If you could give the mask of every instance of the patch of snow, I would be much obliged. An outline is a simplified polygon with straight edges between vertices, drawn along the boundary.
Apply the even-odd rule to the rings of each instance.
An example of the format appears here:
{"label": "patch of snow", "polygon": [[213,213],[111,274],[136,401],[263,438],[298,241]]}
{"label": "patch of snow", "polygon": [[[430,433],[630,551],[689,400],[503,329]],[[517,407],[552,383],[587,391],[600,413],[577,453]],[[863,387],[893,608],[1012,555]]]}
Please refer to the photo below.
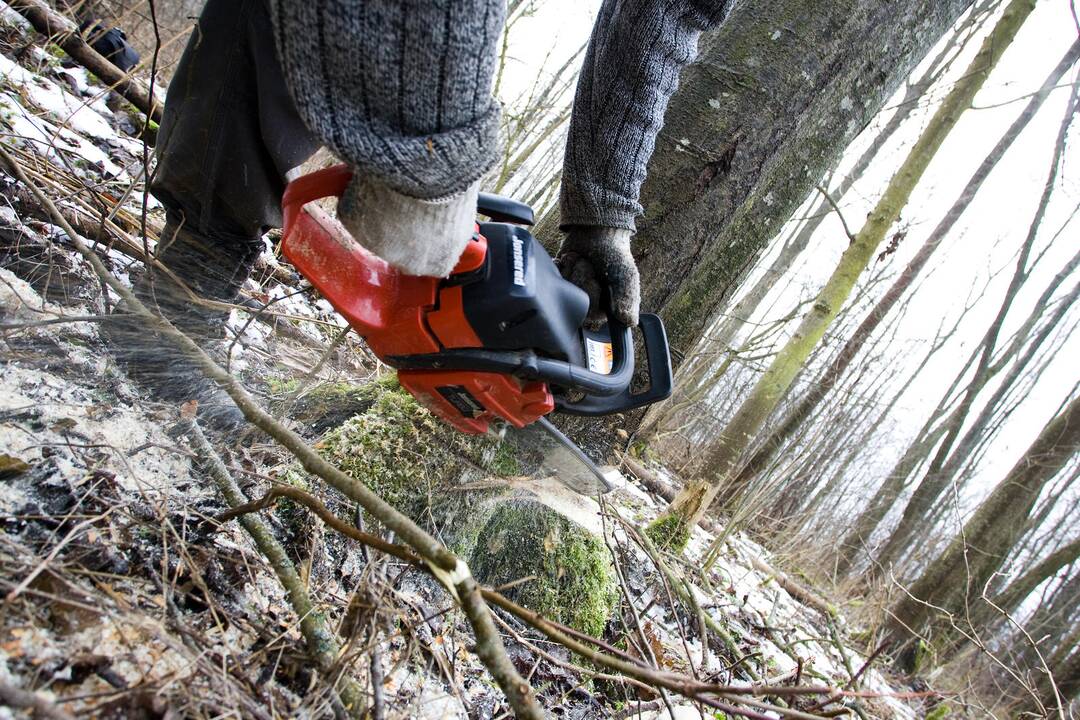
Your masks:
{"label": "patch of snow", "polygon": [[28,32],[33,30],[32,25],[20,14],[5,4],[0,4],[0,22],[9,26],[14,26],[24,31]]}

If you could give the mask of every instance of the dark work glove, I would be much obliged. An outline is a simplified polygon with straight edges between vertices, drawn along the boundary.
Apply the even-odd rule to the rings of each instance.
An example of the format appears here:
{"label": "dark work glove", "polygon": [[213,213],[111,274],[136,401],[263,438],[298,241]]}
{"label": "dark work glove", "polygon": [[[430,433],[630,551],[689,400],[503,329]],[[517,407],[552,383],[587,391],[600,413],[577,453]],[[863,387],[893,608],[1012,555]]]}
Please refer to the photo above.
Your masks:
{"label": "dark work glove", "polygon": [[563,277],[587,292],[590,298],[589,325],[595,327],[606,321],[605,308],[602,303],[606,289],[611,311],[613,317],[629,326],[637,326],[640,302],[640,282],[638,270],[630,250],[631,230],[596,226],[571,226],[560,248],[556,261]]}

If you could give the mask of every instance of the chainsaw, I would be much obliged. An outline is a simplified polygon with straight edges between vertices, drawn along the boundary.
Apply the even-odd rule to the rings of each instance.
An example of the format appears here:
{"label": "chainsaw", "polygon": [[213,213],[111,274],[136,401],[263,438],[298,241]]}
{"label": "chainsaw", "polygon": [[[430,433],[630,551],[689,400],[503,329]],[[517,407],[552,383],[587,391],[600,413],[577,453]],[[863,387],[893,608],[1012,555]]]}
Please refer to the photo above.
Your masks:
{"label": "chainsaw", "polygon": [[585,462],[592,462],[544,418],[552,412],[591,416],[624,412],[665,399],[671,394],[672,376],[666,332],[659,316],[642,313],[639,324],[648,371],[646,389],[636,391],[634,348],[631,329],[611,318],[596,332],[584,327],[590,299],[584,291],[562,278],[550,255],[525,227],[534,223],[530,207],[505,197],[480,193],[477,212],[493,221],[479,224],[449,277],[408,276],[360,246],[335,219],[312,201],[342,195],[351,177],[350,167],[338,165],[292,180],[283,196],[284,229],[281,246],[283,254],[365,341],[379,360],[397,370],[399,383],[431,412],[465,434],[490,433],[509,425],[520,429],[538,420]]}

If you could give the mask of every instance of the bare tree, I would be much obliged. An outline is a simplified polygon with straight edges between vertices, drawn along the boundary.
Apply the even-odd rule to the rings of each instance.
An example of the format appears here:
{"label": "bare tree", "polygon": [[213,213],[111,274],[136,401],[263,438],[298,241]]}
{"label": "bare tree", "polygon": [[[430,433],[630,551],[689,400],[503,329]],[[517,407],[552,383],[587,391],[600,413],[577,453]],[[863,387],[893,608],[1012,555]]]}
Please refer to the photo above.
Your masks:
{"label": "bare tree", "polygon": [[812,387],[786,413],[778,425],[761,444],[760,448],[746,464],[737,480],[739,484],[745,483],[762,470],[780,448],[810,416],[819,403],[824,399],[859,355],[867,341],[889,314],[927,264],[932,255],[970,204],[993,169],[1037,112],[1062,77],[1080,56],[1080,41],[1076,41],[1069,49],[1018,117],[979,166],[951,208],[927,238],[923,245],[885,295],[880,299]]}
{"label": "bare tree", "polygon": [[1034,7],[1032,0],[1012,0],[993,30],[987,37],[961,79],[955,84],[891,180],[860,231],[851,237],[851,242],[832,274],[789,339],[704,456],[702,476],[691,481],[651,527],[662,541],[679,543],[700,519],[719,493],[730,495],[734,489],[740,463],[750,444],[784,396],[793,380],[848,298],[860,276],[867,267],[934,156]]}
{"label": "bare tree", "polygon": [[924,571],[892,608],[886,626],[886,636],[900,651],[900,663],[909,668],[915,663],[914,638],[921,637],[950,644],[951,624],[955,618],[963,617],[968,606],[976,602],[986,584],[1006,560],[1016,542],[1026,530],[1030,514],[1043,488],[1070,460],[1080,448],[1080,397],[1073,397],[1050,422],[939,556]]}
{"label": "bare tree", "polygon": [[[943,424],[943,438],[919,485],[905,507],[900,521],[877,554],[877,567],[886,567],[895,561],[906,548],[922,518],[926,517],[937,500],[953,478],[960,464],[966,459],[975,438],[984,431],[997,400],[1008,386],[1000,386],[967,431],[964,437],[957,443],[975,400],[993,377],[998,374],[1023,346],[1026,338],[1020,335],[999,355],[999,337],[1001,329],[1017,295],[1030,274],[1029,258],[1055,187],[1064,152],[1066,137],[1076,109],[1078,94],[1074,91],[1059,129],[1051,164],[1039,203],[1018,257],[1013,275],[997,313],[972,356],[976,360],[973,374],[957,406]],[[1080,261],[1080,252],[1050,283],[1032,314],[1036,318],[1058,286]],[[1013,381],[1021,375],[1018,369],[1007,377]],[[1069,51],[1080,54],[1080,40]],[[1076,57],[1067,55],[1062,62],[1074,62]],[[1030,316],[1026,328],[1035,321]]]}

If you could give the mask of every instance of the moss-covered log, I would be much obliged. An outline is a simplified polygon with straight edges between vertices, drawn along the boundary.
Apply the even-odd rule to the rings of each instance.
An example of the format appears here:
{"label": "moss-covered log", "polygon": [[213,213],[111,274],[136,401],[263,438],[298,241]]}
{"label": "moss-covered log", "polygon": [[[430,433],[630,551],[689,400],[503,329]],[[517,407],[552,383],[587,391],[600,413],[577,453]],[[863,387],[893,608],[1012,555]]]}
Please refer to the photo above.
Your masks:
{"label": "moss-covered log", "polygon": [[[354,478],[362,482],[466,559],[479,582],[497,586],[531,577],[507,590],[506,594],[541,614],[589,633],[601,633],[617,599],[609,554],[601,538],[588,526],[587,516],[570,517],[574,509],[595,512],[584,498],[578,499],[553,480],[547,482],[522,476],[522,466],[510,445],[489,437],[462,435],[435,418],[404,391],[383,385],[374,388],[374,398],[369,408],[329,433],[318,446],[321,453]],[[279,519],[294,522],[296,518],[283,503]],[[286,477],[299,482],[292,470]]]}

